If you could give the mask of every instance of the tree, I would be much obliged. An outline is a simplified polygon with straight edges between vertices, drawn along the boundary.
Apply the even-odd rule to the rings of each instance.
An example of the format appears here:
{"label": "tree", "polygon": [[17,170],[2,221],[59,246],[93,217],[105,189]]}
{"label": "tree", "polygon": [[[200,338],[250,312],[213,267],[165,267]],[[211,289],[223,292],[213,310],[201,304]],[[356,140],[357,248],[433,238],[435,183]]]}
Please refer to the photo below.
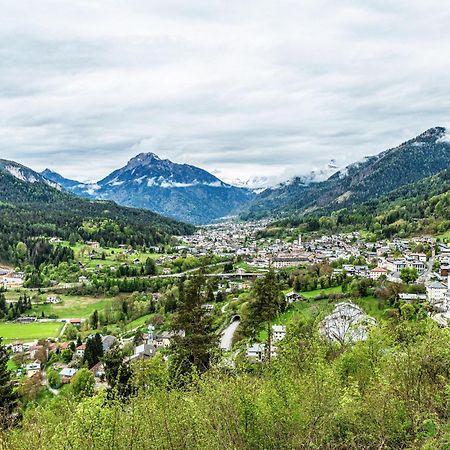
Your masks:
{"label": "tree", "polygon": [[257,280],[254,285],[254,298],[250,301],[245,325],[252,335],[255,335],[259,330],[261,324],[267,321],[267,329],[268,335],[267,344],[267,355],[270,362],[272,331],[270,321],[279,313],[283,311],[286,305],[286,301],[282,295],[281,288],[276,275],[272,269],[266,274],[264,278]]}
{"label": "tree", "polygon": [[98,311],[96,310],[95,309],[90,317],[90,324],[92,329],[96,329],[98,328],[99,320]]}
{"label": "tree", "polygon": [[148,257],[145,262],[145,274],[148,275],[153,276],[151,275],[156,275],[156,266],[155,262],[153,258]]}
{"label": "tree", "polygon": [[103,361],[105,369],[105,377],[110,387],[108,391],[109,396],[116,397],[120,399],[126,399],[135,392],[135,388],[132,382],[133,372],[129,364],[124,362],[124,351],[117,347],[113,347],[103,358]]}
{"label": "tree", "polygon": [[50,387],[57,389],[61,386],[61,379],[58,372],[55,369],[51,368],[47,371],[47,377]]}
{"label": "tree", "polygon": [[11,374],[7,366],[9,358],[6,347],[2,345],[2,339],[0,336],[0,428],[4,428],[10,425],[11,418],[17,406],[17,396],[14,390],[13,383],[11,379]]}
{"label": "tree", "polygon": [[16,246],[16,257],[19,262],[23,262],[26,258],[28,253],[28,249],[26,244],[23,242],[18,242]]}
{"label": "tree", "polygon": [[410,268],[406,267],[402,269],[401,268],[400,276],[401,280],[405,283],[408,283],[406,284],[412,283],[417,280],[418,276],[418,273],[416,269],[411,267]]}
{"label": "tree", "polygon": [[205,278],[200,274],[183,283],[182,288],[180,285],[180,295],[178,307],[173,319],[172,328],[178,332],[173,341],[171,348],[170,372],[172,381],[176,383],[183,383],[185,377],[189,378],[193,369],[200,373],[202,373],[208,369],[215,349],[217,348],[217,338],[213,332],[212,327],[212,316],[202,307],[206,300],[204,292],[205,288]]}
{"label": "tree", "polygon": [[103,355],[103,348],[101,336],[97,333],[92,337],[88,338],[86,342],[86,346],[83,358],[83,362],[87,364],[88,368],[92,367],[100,361],[100,359]]}
{"label": "tree", "polygon": [[77,397],[83,397],[92,396],[94,392],[95,380],[93,374],[86,368],[82,368],[74,375],[71,384],[73,392]]}

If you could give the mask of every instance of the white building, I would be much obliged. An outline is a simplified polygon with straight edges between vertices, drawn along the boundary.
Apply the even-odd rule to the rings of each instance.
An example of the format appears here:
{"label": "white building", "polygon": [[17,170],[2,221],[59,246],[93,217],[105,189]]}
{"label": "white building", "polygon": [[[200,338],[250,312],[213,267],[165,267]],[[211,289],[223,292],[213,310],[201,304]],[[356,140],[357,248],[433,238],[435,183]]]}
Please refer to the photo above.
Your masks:
{"label": "white building", "polygon": [[283,340],[286,335],[286,326],[280,325],[273,325],[272,327],[273,341],[277,342]]}

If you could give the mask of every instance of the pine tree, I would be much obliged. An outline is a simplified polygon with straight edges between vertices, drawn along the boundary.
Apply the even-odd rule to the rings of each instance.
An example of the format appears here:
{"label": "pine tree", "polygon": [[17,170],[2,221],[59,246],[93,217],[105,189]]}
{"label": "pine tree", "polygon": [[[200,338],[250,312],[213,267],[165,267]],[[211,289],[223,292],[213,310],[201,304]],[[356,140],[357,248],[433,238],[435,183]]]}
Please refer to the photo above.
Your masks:
{"label": "pine tree", "polygon": [[202,275],[198,275],[185,282],[179,291],[180,293],[177,310],[173,319],[172,328],[180,333],[174,339],[171,349],[172,354],[170,368],[172,380],[175,384],[182,384],[190,375],[193,369],[199,373],[206,371],[209,367],[215,350],[217,347],[217,338],[213,332],[211,315],[202,307],[206,299],[203,292],[205,288],[205,280]]}
{"label": "pine tree", "polygon": [[98,328],[99,317],[98,316],[98,311],[96,310],[95,309],[90,317],[90,322],[91,328],[95,330],[96,329]]}
{"label": "pine tree", "polygon": [[10,425],[13,414],[17,406],[17,396],[14,390],[10,372],[7,366],[9,358],[6,347],[2,345],[2,339],[0,336],[0,428],[4,428]]}
{"label": "pine tree", "polygon": [[86,348],[84,353],[83,362],[85,362],[89,368],[93,367],[94,365],[98,363],[103,355],[103,348],[101,336],[97,333],[92,337],[86,340]]}
{"label": "pine tree", "polygon": [[267,330],[268,334],[267,347],[267,357],[270,362],[272,338],[272,331],[270,321],[274,319],[276,315],[284,310],[286,305],[285,299],[281,294],[281,289],[275,273],[272,269],[263,278],[256,281],[254,287],[254,298],[249,304],[248,314],[245,325],[251,334],[254,335],[258,332],[261,324],[267,321]]}

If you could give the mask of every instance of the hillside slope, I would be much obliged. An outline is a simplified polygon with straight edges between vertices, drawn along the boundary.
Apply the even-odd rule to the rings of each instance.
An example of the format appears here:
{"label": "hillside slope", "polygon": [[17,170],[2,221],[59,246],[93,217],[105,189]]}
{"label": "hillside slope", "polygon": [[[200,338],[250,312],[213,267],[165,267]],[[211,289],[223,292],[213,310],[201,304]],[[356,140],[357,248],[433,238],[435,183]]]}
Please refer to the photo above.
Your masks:
{"label": "hillside slope", "polygon": [[[34,171],[11,161],[3,162],[0,166],[0,258],[4,261],[16,261],[15,246],[21,240],[31,248],[36,237],[59,237],[63,239],[82,240],[92,239],[108,244],[154,245],[169,242],[171,235],[189,233],[193,231],[193,227],[144,210],[121,207],[112,202],[87,200],[51,187]],[[26,168],[27,177],[22,176]]]}
{"label": "hillside slope", "polygon": [[369,201],[335,210],[330,206],[320,208],[309,214],[294,214],[278,223],[281,227],[300,227],[305,231],[339,231],[362,230],[370,232],[378,239],[395,236],[405,236],[416,233],[443,233],[450,229],[450,169],[446,169],[440,173],[406,185],[387,194],[374,198]]}
{"label": "hillside slope", "polygon": [[291,182],[277,188],[266,190],[255,198],[244,213],[243,217],[260,217],[275,214],[285,214],[309,212],[324,207],[331,209],[339,209],[347,206],[364,202],[390,192],[400,187],[433,175],[447,168],[450,164],[450,140],[445,128],[437,127],[428,130],[417,137],[406,142],[397,147],[385,151],[375,156],[368,157],[336,173],[325,181],[306,185],[299,179],[295,179]]}

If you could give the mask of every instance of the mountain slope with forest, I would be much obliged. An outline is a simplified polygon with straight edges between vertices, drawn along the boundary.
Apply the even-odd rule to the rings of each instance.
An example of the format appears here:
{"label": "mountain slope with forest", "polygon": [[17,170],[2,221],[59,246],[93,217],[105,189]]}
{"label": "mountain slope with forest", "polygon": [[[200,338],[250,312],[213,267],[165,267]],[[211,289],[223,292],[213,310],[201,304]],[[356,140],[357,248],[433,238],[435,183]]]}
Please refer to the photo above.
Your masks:
{"label": "mountain slope with forest", "polygon": [[361,230],[372,233],[375,239],[389,238],[393,236],[405,236],[416,233],[440,234],[450,229],[450,168],[435,175],[401,187],[389,193],[360,204],[351,205],[347,207],[336,210],[331,206],[321,208],[311,213],[302,215],[294,214],[287,218],[278,222],[278,226],[300,227],[305,231],[329,231]]}
{"label": "mountain slope with forest", "polygon": [[169,242],[172,235],[188,233],[194,231],[192,226],[166,218],[146,210],[123,207],[109,201],[91,201],[54,188],[36,172],[12,161],[2,161],[0,167],[0,259],[5,262],[17,263],[16,244],[24,241],[30,254],[38,239],[44,237],[57,237],[67,240],[96,240],[108,245],[126,244],[137,245],[151,245]]}
{"label": "mountain slope with forest", "polygon": [[300,214],[313,211],[324,207],[335,210],[352,205],[361,203],[381,196],[404,186],[435,174],[447,168],[450,164],[450,141],[445,128],[435,127],[408,141],[397,147],[385,151],[375,156],[370,156],[359,162],[355,163],[336,173],[325,181],[307,185],[300,179],[296,179],[277,188],[268,189],[257,196],[250,204],[242,216],[249,218],[273,215],[285,215],[295,213]]}

